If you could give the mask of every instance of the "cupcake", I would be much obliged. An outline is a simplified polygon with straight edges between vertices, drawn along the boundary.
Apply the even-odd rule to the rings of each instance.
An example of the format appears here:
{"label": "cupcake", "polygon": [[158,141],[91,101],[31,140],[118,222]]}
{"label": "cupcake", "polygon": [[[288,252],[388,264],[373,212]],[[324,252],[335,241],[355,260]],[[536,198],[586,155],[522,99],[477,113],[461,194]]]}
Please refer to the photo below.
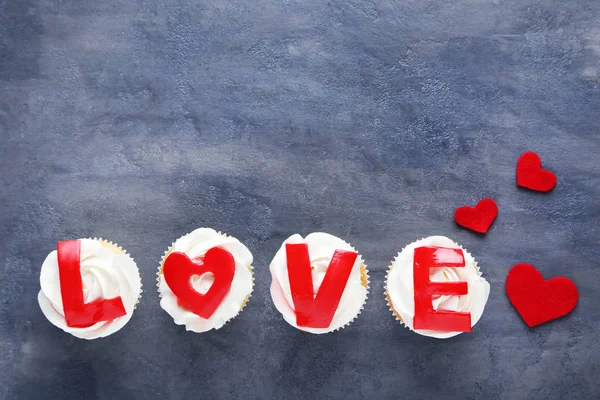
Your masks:
{"label": "cupcake", "polygon": [[161,298],[160,305],[173,319],[176,325],[185,325],[186,330],[199,333],[221,328],[227,322],[237,316],[245,306],[251,295],[253,288],[252,253],[237,239],[208,228],[199,228],[175,241],[164,254],[158,272],[158,290]]}
{"label": "cupcake", "polygon": [[118,245],[101,239],[94,238],[59,242],[56,250],[51,252],[44,261],[41,268],[40,279],[41,290],[38,295],[38,301],[43,314],[51,323],[76,337],[84,339],[94,339],[107,336],[121,329],[130,319],[142,292],[139,271],[133,259]]}
{"label": "cupcake", "polygon": [[298,329],[315,334],[327,333],[343,328],[353,321],[361,311],[368,295],[368,272],[362,258],[350,244],[330,234],[317,232],[303,238],[298,233],[285,240],[270,264],[270,271],[272,275],[271,294],[275,306],[282,315],[286,322]]}
{"label": "cupcake", "polygon": [[[447,237],[433,236],[409,244],[398,254],[389,269],[386,281],[385,292],[388,304],[395,317],[405,326],[419,334],[442,339],[449,338],[470,330],[480,320],[489,296],[490,285],[483,277],[473,257],[459,245]],[[427,289],[437,282],[454,283],[454,288],[461,295],[447,294],[428,294]],[[426,290],[419,290],[417,298],[419,312],[417,325],[415,329],[415,283]],[[436,322],[424,324],[422,315],[432,315]],[[423,280],[415,282],[414,275],[416,268],[420,269]],[[443,291],[452,290],[452,285],[437,285]],[[462,289],[456,289],[457,282],[466,282]],[[447,318],[458,321],[458,325],[448,322]],[[432,329],[420,329],[425,325],[436,328]],[[429,278],[427,281],[427,273],[423,268],[428,268]],[[419,255],[415,265],[415,254]],[[460,331],[455,327],[462,325]]]}

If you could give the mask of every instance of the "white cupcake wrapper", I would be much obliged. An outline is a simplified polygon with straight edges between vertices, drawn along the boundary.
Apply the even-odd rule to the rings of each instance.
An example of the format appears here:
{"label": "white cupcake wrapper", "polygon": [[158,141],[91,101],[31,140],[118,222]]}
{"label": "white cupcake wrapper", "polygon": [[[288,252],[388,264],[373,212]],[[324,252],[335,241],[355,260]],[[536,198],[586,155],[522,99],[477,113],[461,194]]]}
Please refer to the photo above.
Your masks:
{"label": "white cupcake wrapper", "polygon": [[[361,266],[364,268],[366,277],[366,288],[367,292],[365,298],[365,299],[358,312],[354,318],[344,325],[328,333],[339,331],[347,327],[355,321],[362,312],[366,303],[368,299],[370,288],[369,272],[366,264],[363,259]],[[360,254],[355,247],[351,245],[352,249],[358,254]],[[361,275],[361,285],[362,283],[362,273]]]}
{"label": "white cupcake wrapper", "polygon": [[118,251],[122,254],[126,255],[133,263],[136,267],[138,274],[140,278],[140,292],[136,303],[134,306],[134,311],[141,300],[143,291],[142,276],[132,256],[124,249],[121,246],[114,242],[110,241],[97,237],[89,237],[85,239],[96,241],[100,243],[105,246]]}
{"label": "white cupcake wrapper", "polygon": [[[326,332],[329,333],[336,332],[346,328],[347,327],[355,321],[362,312],[367,301],[368,301],[368,297],[370,292],[370,280],[369,272],[367,266],[367,265],[363,260],[363,263],[361,264],[365,271],[366,281],[366,288],[367,292],[363,304],[362,304],[360,309],[354,318],[344,325],[338,328],[337,328],[330,332]],[[361,282],[362,280],[362,274],[361,276]]]}
{"label": "white cupcake wrapper", "polygon": [[[164,253],[162,257],[161,256],[161,261],[158,267],[156,281],[157,281],[156,285],[159,298],[162,298],[162,294],[160,292],[160,278],[162,274],[162,270],[164,263],[166,259],[173,249],[175,242],[190,235],[191,233],[182,236],[172,243]],[[255,284],[254,269],[250,264],[249,268],[251,272],[252,276],[252,290],[245,299],[238,312],[232,317],[226,321],[220,329],[232,320],[238,316],[247,305],[250,300],[252,296]],[[217,231],[218,234],[225,237],[228,237],[228,235],[219,231]]]}
{"label": "white cupcake wrapper", "polygon": [[[391,298],[388,292],[388,282],[389,276],[398,258],[403,251],[409,246],[410,246],[416,242],[426,239],[427,238],[421,238],[410,243],[403,247],[401,251],[399,251],[394,259],[391,263],[386,273],[385,283],[384,288],[384,293],[387,305],[390,311],[393,315],[396,320],[403,326],[412,331],[416,331],[409,326],[399,317],[397,312],[395,311],[391,302]],[[460,245],[458,245],[465,255],[468,255],[473,258],[475,266],[477,270],[479,277],[483,276],[482,275],[481,271],[474,257],[465,249]]]}

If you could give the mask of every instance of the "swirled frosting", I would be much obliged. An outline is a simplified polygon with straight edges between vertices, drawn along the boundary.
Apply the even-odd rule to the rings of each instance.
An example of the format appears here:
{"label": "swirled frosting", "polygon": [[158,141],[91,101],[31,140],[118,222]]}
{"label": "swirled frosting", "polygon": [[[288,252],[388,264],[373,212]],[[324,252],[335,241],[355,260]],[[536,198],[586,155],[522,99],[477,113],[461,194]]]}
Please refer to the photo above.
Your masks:
{"label": "swirled frosting", "polygon": [[[216,247],[220,247],[228,251],[233,255],[235,262],[235,273],[230,289],[210,318],[205,319],[182,307],[178,303],[177,298],[167,284],[163,274],[159,272],[159,291],[161,298],[160,305],[174,320],[176,325],[185,325],[186,330],[199,333],[220,328],[228,321],[236,316],[241,310],[253,290],[253,279],[251,267],[253,256],[246,246],[241,243],[238,239],[221,234],[211,228],[200,228],[176,240],[169,252],[178,252],[185,253],[191,260],[201,262],[204,256],[209,249]],[[213,274],[207,273],[200,276],[192,276],[192,285],[199,293],[206,294],[214,281]]]}
{"label": "swirled frosting", "polygon": [[66,332],[83,339],[93,339],[107,336],[121,329],[130,319],[141,292],[141,280],[137,266],[131,257],[116,247],[94,239],[80,239],[80,261],[84,300],[87,303],[97,300],[107,299],[120,296],[127,314],[110,321],[102,321],[85,328],[71,327],[67,326],[64,314],[60,284],[57,251],[53,251],[47,256],[42,265],[40,277],[41,290],[38,294],[38,300],[41,310],[49,321]]}
{"label": "swirled frosting", "polygon": [[[428,330],[413,330],[414,304],[414,295],[413,272],[414,248],[428,246],[435,246],[451,248],[461,248],[458,244],[446,237],[440,236],[432,236],[412,243],[405,247],[399,254],[390,267],[386,287],[386,293],[393,309],[399,316],[404,324],[412,330],[422,335],[438,338],[449,338],[457,335],[462,332],[444,332]],[[455,268],[443,267],[430,269],[430,281],[447,282],[467,281],[468,285],[468,294],[461,296],[432,296],[433,309],[464,312],[470,312],[472,327],[476,324],[482,315],[489,296],[490,285],[481,275],[473,257],[463,249],[465,267]]]}
{"label": "swirled frosting", "polygon": [[360,255],[356,259],[338,306],[329,328],[319,328],[299,327],[296,323],[296,316],[289,281],[285,246],[287,243],[296,244],[304,243],[308,245],[308,249],[312,273],[313,291],[316,295],[328,269],[329,263],[336,249],[356,251],[351,245],[341,239],[329,234],[317,232],[310,234],[304,238],[298,234],[293,235],[286,239],[274,257],[270,265],[270,271],[272,275],[271,294],[274,304],[287,322],[298,329],[317,334],[327,333],[343,327],[354,319],[360,312],[367,298],[368,290],[363,283],[366,279],[366,272],[361,273],[362,259]]}

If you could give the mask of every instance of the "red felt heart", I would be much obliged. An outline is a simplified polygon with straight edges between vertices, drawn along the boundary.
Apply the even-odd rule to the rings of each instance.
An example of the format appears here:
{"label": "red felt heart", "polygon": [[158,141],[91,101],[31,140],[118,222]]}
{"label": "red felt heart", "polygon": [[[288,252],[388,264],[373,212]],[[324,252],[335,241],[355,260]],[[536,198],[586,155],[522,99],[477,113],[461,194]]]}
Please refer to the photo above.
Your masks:
{"label": "red felt heart", "polygon": [[523,187],[533,190],[543,192],[547,192],[553,189],[556,184],[556,175],[550,171],[541,168],[541,159],[535,152],[525,152],[519,159],[517,165],[517,185]]}
{"label": "red felt heart", "polygon": [[468,229],[481,233],[486,233],[498,214],[498,208],[496,202],[489,197],[478,202],[475,207],[463,206],[456,209],[454,218],[458,224]]}
{"label": "red felt heart", "polygon": [[566,277],[554,277],[546,281],[536,268],[528,264],[517,264],[509,271],[506,282],[506,291],[509,299],[528,326],[533,327],[566,315],[574,309],[578,301],[578,290],[574,283]]}
{"label": "red felt heart", "polygon": [[[235,261],[231,253],[221,247],[214,247],[207,251],[201,264],[196,264],[186,254],[178,252],[171,253],[164,262],[163,271],[166,283],[178,299],[178,303],[183,307],[205,319],[209,319],[216,310],[230,289],[235,273]],[[214,282],[205,294],[200,293],[193,288],[191,280],[192,276],[200,276],[209,272],[214,275]]]}

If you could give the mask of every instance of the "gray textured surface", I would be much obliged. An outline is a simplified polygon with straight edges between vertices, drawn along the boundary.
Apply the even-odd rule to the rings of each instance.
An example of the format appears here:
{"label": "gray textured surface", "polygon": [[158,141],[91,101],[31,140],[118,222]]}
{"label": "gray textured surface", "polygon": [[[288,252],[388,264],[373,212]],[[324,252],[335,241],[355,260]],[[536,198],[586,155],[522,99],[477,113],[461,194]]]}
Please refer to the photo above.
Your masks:
{"label": "gray textured surface", "polygon": [[[0,398],[9,399],[365,398],[448,399],[596,399],[600,397],[599,229],[600,159],[600,1],[515,2],[506,0],[420,1],[225,1],[102,1],[0,0]],[[127,248],[139,264],[147,291],[129,326],[106,339],[89,342],[71,338],[45,320],[36,302],[40,264],[58,240],[96,235],[113,240]],[[394,322],[381,295],[387,265],[402,245],[431,234],[448,235],[463,244],[478,260],[493,289],[485,314],[473,333],[441,342],[412,334]],[[287,235],[323,230],[347,239],[361,251],[371,270],[372,291],[364,313],[348,328],[334,335],[313,336],[296,331],[284,322],[270,301],[268,263]],[[255,254],[256,291],[244,313],[220,331],[201,335],[184,332],[160,309],[153,285],[159,256],[174,239],[202,225],[221,229],[243,240]],[[511,307],[502,289],[508,269],[517,262],[533,262],[547,277],[562,274],[574,279],[580,290],[580,304],[569,317],[529,331]],[[557,188],[547,196],[517,189],[514,180],[515,159],[527,149],[536,150],[560,179]],[[501,214],[485,239],[457,228],[451,220],[454,208],[490,195],[497,200]]]}

